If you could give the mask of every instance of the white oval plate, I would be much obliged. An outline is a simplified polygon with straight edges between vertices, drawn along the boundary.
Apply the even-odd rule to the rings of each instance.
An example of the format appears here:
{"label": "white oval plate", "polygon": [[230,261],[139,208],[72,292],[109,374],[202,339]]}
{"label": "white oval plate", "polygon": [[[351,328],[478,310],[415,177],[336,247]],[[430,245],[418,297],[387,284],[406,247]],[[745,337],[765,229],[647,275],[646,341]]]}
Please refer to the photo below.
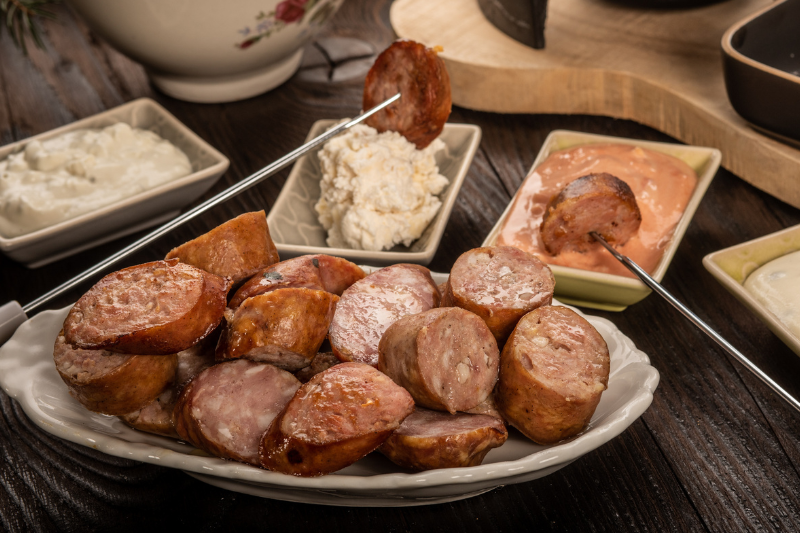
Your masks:
{"label": "white oval plate", "polygon": [[[611,357],[611,370],[608,386],[587,429],[572,440],[549,446],[536,445],[512,428],[506,444],[489,452],[481,466],[408,473],[375,452],[335,474],[314,478],[298,478],[208,456],[186,443],[130,429],[115,417],[89,412],[73,399],[55,369],[52,357],[54,341],[68,312],[68,308],[43,312],[21,325],[11,339],[0,348],[0,384],[7,393],[18,401],[29,418],[44,430],[56,436],[112,455],[183,470],[200,480],[230,490],[278,500],[344,506],[408,506],[447,502],[467,498],[503,485],[529,481],[550,474],[619,435],[647,409],[659,381],[659,373],[649,363],[649,358],[608,320],[584,315],[600,332],[608,344]],[[432,274],[437,284],[446,281],[446,274]]]}

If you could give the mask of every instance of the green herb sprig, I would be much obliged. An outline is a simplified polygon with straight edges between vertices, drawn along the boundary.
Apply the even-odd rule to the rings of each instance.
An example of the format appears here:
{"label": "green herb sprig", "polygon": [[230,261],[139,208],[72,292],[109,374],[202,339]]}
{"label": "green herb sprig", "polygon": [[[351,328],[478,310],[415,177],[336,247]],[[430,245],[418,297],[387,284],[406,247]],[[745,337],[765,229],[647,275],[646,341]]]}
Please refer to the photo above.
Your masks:
{"label": "green herb sprig", "polygon": [[55,19],[55,14],[45,8],[54,4],[60,3],[60,0],[0,0],[0,15],[3,19],[3,24],[0,24],[0,35],[5,28],[17,47],[21,49],[23,53],[27,55],[25,40],[26,34],[30,36],[38,48],[44,48],[44,43],[41,36],[41,30],[37,22],[37,18]]}

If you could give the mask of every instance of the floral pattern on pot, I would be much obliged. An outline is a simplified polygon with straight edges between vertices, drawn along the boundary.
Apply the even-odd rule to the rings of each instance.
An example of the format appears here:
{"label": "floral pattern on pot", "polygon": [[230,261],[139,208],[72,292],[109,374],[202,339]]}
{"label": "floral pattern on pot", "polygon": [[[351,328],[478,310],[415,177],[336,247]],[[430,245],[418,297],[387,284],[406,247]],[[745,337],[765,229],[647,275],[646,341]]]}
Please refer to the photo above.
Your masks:
{"label": "floral pattern on pot", "polygon": [[283,0],[277,4],[274,10],[268,13],[260,12],[255,18],[256,22],[254,26],[247,26],[238,31],[246,39],[234,45],[240,49],[246,49],[259,41],[268,37],[273,33],[281,30],[291,24],[300,24],[307,18],[310,26],[322,26],[332,14],[336,12],[340,0]]}

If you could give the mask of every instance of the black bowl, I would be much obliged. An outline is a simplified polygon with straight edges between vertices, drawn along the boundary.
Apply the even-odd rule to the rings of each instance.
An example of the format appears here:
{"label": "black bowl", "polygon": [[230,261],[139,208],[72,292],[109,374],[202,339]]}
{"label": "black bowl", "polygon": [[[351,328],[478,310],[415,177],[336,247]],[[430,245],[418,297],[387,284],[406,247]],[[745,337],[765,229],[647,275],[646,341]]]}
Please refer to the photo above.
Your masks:
{"label": "black bowl", "polygon": [[722,41],[723,69],[728,97],[734,109],[744,118],[756,126],[785,137],[800,141],[800,0],[784,0],[759,11],[734,25],[725,32]]}

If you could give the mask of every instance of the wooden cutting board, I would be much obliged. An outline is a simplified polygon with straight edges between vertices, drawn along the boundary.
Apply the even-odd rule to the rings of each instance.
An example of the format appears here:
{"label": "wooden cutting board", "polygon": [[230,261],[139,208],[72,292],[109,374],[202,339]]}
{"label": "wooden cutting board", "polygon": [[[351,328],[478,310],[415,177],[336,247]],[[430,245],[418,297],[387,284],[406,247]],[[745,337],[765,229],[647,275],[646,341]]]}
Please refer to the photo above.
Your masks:
{"label": "wooden cutting board", "polygon": [[723,152],[723,166],[749,183],[800,209],[800,150],[757,132],[734,111],[728,100],[723,80],[720,41],[725,30],[751,13],[771,4],[771,0],[733,0],[694,9],[656,10],[634,8],[599,0],[549,0],[545,49],[539,51],[518,43],[495,28],[483,17],[476,0],[397,0],[391,7],[391,22],[398,36],[444,47],[443,57],[451,77],[454,104],[467,108],[502,113],[543,113],[603,115],[633,120],[651,126],[688,144],[715,147]]}

